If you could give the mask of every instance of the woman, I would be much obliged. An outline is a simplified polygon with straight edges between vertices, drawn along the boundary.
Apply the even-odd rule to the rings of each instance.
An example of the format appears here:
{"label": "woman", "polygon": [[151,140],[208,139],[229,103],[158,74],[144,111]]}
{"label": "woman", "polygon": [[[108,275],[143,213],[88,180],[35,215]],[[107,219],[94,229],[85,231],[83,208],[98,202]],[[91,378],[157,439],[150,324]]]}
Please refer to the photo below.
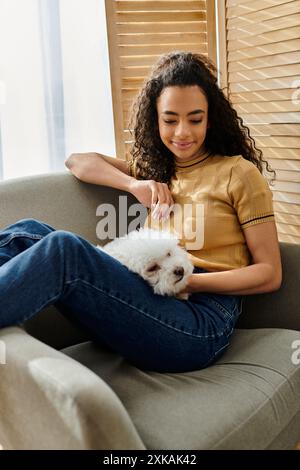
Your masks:
{"label": "woman", "polygon": [[183,52],[173,52],[160,58],[138,96],[133,111],[134,144],[130,163],[94,153],[70,155],[65,164],[74,175],[82,181],[114,187],[131,192],[148,210],[147,224],[159,228],[168,222],[171,230],[175,229],[176,218],[171,209],[174,204],[183,208],[181,240],[189,252],[195,267],[185,291],[192,293],[187,301],[155,295],[148,284],[141,278],[79,236],[54,229],[41,221],[23,220],[5,229],[0,235],[0,283],[1,327],[21,323],[52,303],[63,313],[86,328],[99,341],[104,343],[141,369],[163,372],[182,372],[203,368],[214,362],[226,350],[241,307],[243,295],[276,291],[281,285],[281,260],[272,204],[272,194],[262,174],[261,152],[256,149],[247,129],[217,85],[214,66],[204,56]]}

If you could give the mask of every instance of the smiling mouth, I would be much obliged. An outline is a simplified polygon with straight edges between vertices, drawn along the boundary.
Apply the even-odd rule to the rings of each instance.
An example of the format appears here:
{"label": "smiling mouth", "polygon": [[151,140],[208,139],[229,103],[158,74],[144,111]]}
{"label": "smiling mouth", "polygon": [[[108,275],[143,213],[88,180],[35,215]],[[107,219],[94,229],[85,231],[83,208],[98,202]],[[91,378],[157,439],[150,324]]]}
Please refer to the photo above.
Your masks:
{"label": "smiling mouth", "polygon": [[172,144],[178,147],[182,147],[183,148],[191,146],[194,142],[183,142],[185,143],[177,142],[173,141],[172,143],[174,143]]}

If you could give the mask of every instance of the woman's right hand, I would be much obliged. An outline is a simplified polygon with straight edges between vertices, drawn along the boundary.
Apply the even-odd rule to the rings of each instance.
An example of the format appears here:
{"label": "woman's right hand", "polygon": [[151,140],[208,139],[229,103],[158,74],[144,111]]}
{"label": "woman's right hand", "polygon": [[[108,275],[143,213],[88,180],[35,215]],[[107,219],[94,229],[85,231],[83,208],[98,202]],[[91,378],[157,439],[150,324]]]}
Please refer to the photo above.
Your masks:
{"label": "woman's right hand", "polygon": [[155,180],[138,180],[133,178],[129,186],[129,192],[135,196],[137,200],[147,208],[151,208],[152,212],[152,217],[159,220],[167,218],[174,203],[172,196],[167,184],[154,181]]}

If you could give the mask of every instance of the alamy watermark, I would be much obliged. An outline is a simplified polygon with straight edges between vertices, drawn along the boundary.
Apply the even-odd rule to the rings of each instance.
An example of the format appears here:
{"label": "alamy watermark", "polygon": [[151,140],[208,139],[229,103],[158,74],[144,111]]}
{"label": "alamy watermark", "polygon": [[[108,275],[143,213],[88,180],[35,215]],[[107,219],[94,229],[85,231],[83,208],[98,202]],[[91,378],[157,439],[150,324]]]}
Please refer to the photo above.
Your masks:
{"label": "alamy watermark", "polygon": [[126,234],[142,226],[155,229],[173,232],[179,239],[184,241],[186,249],[195,250],[200,250],[204,245],[204,204],[198,203],[175,204],[170,208],[165,204],[160,205],[161,211],[168,212],[168,216],[157,229],[157,222],[150,217],[147,218],[148,211],[142,204],[138,203],[132,204],[128,207],[128,196],[119,196],[119,206],[117,211],[115,205],[108,203],[100,204],[97,208],[96,215],[102,217],[96,227],[96,234],[98,239],[103,240],[112,240],[117,237],[121,237]]}
{"label": "alamy watermark", "polygon": [[300,340],[294,340],[291,345],[291,348],[296,350],[292,353],[291,360],[294,365],[299,365],[300,363]]}
{"label": "alamy watermark", "polygon": [[6,364],[6,345],[4,341],[0,340],[0,365],[2,365]]}
{"label": "alamy watermark", "polygon": [[292,88],[295,88],[295,90],[292,94],[292,103],[295,105],[300,105],[300,79],[296,79],[298,80],[294,80],[292,84]]}

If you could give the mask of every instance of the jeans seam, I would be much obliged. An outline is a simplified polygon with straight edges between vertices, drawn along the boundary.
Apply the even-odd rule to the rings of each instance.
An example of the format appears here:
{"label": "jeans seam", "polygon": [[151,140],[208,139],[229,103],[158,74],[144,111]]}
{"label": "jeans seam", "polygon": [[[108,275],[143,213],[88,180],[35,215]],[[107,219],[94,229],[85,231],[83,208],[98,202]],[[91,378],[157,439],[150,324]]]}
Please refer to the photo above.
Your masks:
{"label": "jeans seam", "polygon": [[123,299],[114,295],[110,292],[105,291],[99,287],[98,287],[81,278],[77,278],[72,280],[65,282],[65,285],[69,285],[79,281],[90,286],[108,296],[133,309],[170,329],[180,333],[194,338],[203,339],[216,339],[226,335],[225,329],[221,334],[217,335],[212,335],[202,336],[193,334],[182,330],[168,324],[150,315],[146,312],[135,306],[129,303]]}
{"label": "jeans seam", "polygon": [[44,236],[36,234],[30,234],[22,232],[17,232],[6,236],[8,237],[1,241],[0,243],[0,247],[2,247],[7,244],[15,238],[21,237],[25,238],[23,237],[34,239],[40,239],[44,238]]}
{"label": "jeans seam", "polygon": [[226,315],[227,319],[232,320],[234,319],[234,314],[236,309],[237,309],[236,307],[232,313],[221,304],[217,301],[213,299],[209,298],[208,297],[207,301],[213,303]]}

